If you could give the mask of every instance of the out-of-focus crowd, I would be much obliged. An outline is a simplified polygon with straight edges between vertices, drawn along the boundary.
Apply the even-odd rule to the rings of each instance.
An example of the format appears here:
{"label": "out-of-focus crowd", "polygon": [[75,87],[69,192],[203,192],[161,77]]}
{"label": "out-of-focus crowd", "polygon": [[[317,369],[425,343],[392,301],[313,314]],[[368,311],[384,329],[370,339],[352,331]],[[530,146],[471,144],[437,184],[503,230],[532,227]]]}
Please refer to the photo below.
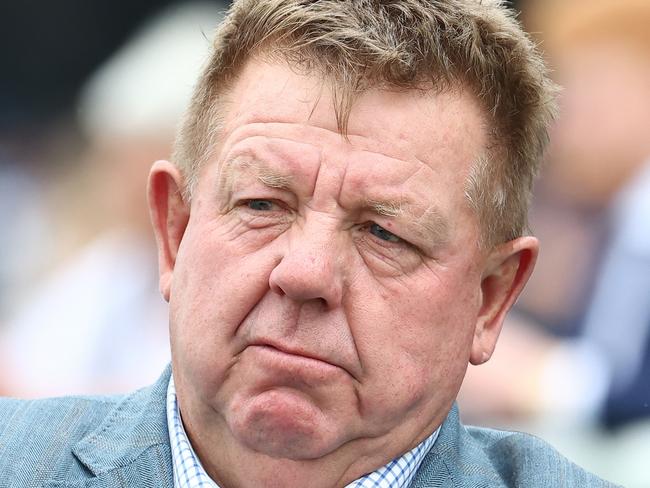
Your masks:
{"label": "out-of-focus crowd", "polygon": [[[528,0],[517,2],[523,23],[541,46],[561,87],[560,109],[542,177],[538,181],[532,203],[531,226],[543,245],[534,276],[505,326],[496,353],[488,364],[470,369],[458,399],[466,421],[490,426],[517,426],[543,435],[570,457],[602,476],[630,487],[650,487],[650,469],[643,465],[650,456],[650,28],[650,0]],[[224,3],[175,4],[151,18],[83,83],[72,117],[55,117],[35,142],[31,130],[12,130],[11,119],[20,117],[20,110],[5,111],[0,128],[0,394],[28,397],[77,393],[106,393],[125,391],[152,382],[169,360],[165,304],[158,294],[155,250],[146,212],[145,183],[149,166],[154,159],[169,158],[174,132]]]}
{"label": "out-of-focus crowd", "polygon": [[628,486],[650,486],[650,473],[645,460],[650,459],[650,28],[650,2],[646,0],[530,0],[520,3],[523,22],[543,48],[561,88],[559,116],[551,135],[551,145],[542,177],[536,186],[531,213],[531,227],[542,243],[535,274],[505,326],[493,360],[480,369],[471,367],[460,395],[461,410],[471,420],[509,426],[520,424],[523,429],[540,433],[575,460],[607,478]]}
{"label": "out-of-focus crowd", "polygon": [[[73,107],[64,107],[43,126],[37,111],[29,128],[18,110],[3,114],[0,136],[0,218],[2,222],[0,268],[0,393],[24,397],[126,391],[152,383],[169,361],[166,305],[158,292],[156,252],[146,204],[146,181],[150,164],[157,159],[169,159],[176,126],[189,99],[193,83],[209,49],[209,37],[227,6],[224,2],[174,3],[153,14],[81,84]],[[76,38],[74,45],[62,45],[61,50],[84,50]],[[42,90],[48,90],[47,80],[42,80]],[[24,62],[42,63],[41,58]]]}

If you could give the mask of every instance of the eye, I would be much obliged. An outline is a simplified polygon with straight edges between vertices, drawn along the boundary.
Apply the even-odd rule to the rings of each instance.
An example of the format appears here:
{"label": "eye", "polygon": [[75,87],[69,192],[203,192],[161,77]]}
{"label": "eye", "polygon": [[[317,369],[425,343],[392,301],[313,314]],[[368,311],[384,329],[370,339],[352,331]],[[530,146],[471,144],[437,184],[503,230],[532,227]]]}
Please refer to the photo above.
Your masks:
{"label": "eye", "polygon": [[376,237],[386,242],[399,243],[403,242],[401,238],[390,232],[379,225],[375,223],[372,223],[369,228],[370,233]]}
{"label": "eye", "polygon": [[253,199],[246,202],[246,204],[251,210],[260,211],[268,211],[273,210],[274,204],[272,201],[263,199]]}

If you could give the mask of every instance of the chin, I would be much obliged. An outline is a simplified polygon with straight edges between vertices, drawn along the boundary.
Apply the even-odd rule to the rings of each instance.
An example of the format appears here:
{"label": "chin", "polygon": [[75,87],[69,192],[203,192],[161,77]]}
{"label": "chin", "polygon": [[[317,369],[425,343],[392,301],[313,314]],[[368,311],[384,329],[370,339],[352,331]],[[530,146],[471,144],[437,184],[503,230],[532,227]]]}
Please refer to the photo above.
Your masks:
{"label": "chin", "polygon": [[227,418],[228,423],[234,437],[248,449],[276,458],[282,458],[294,460],[304,460],[321,458],[337,449],[344,442],[337,433],[340,429],[331,424],[331,419],[314,404],[304,393],[283,389],[266,391],[242,402],[234,403]]}

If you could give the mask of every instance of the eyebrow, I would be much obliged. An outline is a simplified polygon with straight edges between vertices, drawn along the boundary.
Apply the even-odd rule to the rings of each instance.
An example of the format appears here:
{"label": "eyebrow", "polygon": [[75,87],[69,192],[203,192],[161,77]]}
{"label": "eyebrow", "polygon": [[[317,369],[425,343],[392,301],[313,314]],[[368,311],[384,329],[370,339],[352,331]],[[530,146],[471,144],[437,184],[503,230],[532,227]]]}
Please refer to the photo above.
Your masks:
{"label": "eyebrow", "polygon": [[440,211],[440,210],[433,206],[426,209],[419,218],[407,210],[408,204],[402,201],[396,200],[382,200],[370,199],[366,201],[366,207],[375,213],[382,216],[393,218],[405,218],[410,222],[416,224],[416,231],[420,237],[426,240],[431,240],[435,243],[443,243],[448,240],[450,232],[450,226],[448,221]]}
{"label": "eyebrow", "polygon": [[404,213],[403,207],[401,201],[390,201],[366,200],[366,206],[373,210],[377,214],[388,217],[398,217]]}
{"label": "eyebrow", "polygon": [[232,158],[225,161],[220,171],[218,182],[218,188],[220,192],[226,192],[227,196],[231,196],[237,177],[243,173],[251,174],[266,186],[286,190],[290,189],[293,181],[292,174],[285,173],[271,167],[265,163],[248,155],[241,155]]}

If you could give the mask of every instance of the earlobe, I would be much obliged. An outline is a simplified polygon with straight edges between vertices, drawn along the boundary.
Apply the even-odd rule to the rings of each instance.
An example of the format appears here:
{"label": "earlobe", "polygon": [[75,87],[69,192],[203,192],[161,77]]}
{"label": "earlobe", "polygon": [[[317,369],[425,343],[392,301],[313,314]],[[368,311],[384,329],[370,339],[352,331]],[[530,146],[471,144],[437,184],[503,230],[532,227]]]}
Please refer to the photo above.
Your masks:
{"label": "earlobe", "polygon": [[475,365],[481,364],[489,360],[493,352],[506,314],[512,306],[523,289],[531,274],[538,255],[539,244],[536,238],[527,236],[518,238],[503,244],[493,249],[487,259],[481,283],[481,292],[482,302],[476,324],[470,357],[470,362]]}
{"label": "earlobe", "polygon": [[151,168],[148,181],[148,199],[149,209],[158,249],[159,275],[159,283],[161,292],[166,301],[169,301],[171,289],[172,278],[178,252],[189,218],[190,211],[189,204],[185,202],[182,196],[183,180],[179,170],[171,163],[167,161],[156,161]]}

